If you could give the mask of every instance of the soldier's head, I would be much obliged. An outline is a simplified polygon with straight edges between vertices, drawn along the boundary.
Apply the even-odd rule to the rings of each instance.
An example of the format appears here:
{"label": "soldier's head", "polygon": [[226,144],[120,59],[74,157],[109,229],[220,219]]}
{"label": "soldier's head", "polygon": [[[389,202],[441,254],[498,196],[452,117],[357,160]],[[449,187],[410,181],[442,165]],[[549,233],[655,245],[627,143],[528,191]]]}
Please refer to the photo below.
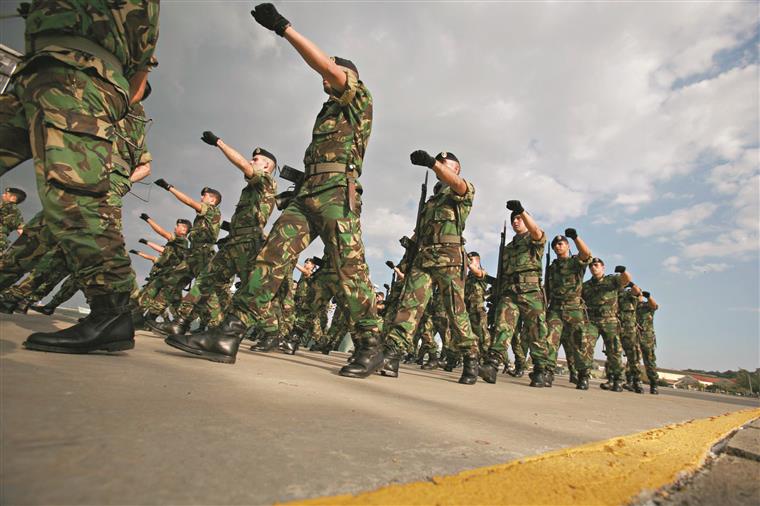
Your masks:
{"label": "soldier's head", "polygon": [[311,257],[308,257],[304,262],[304,267],[310,274],[314,270],[316,265],[314,261]]}
{"label": "soldier's head", "polygon": [[637,285],[633,283],[631,283],[630,292],[635,296],[641,296],[642,292],[641,288]]}
{"label": "soldier's head", "polygon": [[[330,57],[342,71],[352,74],[357,81],[359,79],[359,75],[358,70],[355,64],[351,61],[347,59],[337,56]],[[329,95],[336,95],[336,92],[332,88],[327,80],[323,78],[323,88],[325,92]]]}
{"label": "soldier's head", "polygon": [[605,265],[603,261],[599,257],[594,257],[591,262],[590,267],[591,272],[593,277],[598,278],[604,276],[605,269]]}
{"label": "soldier's head", "polygon": [[221,193],[219,191],[209,187],[204,187],[201,192],[201,202],[210,205],[217,206],[221,203],[222,197]]}
{"label": "soldier's head", "polygon": [[528,232],[527,226],[525,224],[521,214],[516,213],[512,211],[510,218],[513,231],[518,234],[523,234]]}
{"label": "soldier's head", "polygon": [[450,152],[443,151],[436,156],[435,159],[443,164],[448,168],[453,171],[458,175],[460,174],[461,170],[461,166],[457,156]]}
{"label": "soldier's head", "polygon": [[467,255],[469,261],[468,266],[469,269],[470,265],[473,265],[479,269],[480,269],[481,265],[480,260],[481,262],[480,256],[478,252],[472,251],[473,252],[468,252]]}
{"label": "soldier's head", "polygon": [[20,204],[25,201],[27,195],[22,189],[18,188],[11,187],[7,187],[2,195],[2,201],[5,203],[13,203]]}
{"label": "soldier's head", "polygon": [[553,250],[559,258],[566,258],[570,256],[570,247],[568,239],[562,235],[558,235],[551,241],[551,246]]}
{"label": "soldier's head", "polygon": [[176,222],[174,232],[175,236],[179,237],[183,237],[187,235],[192,226],[191,222],[186,219],[178,219]]}
{"label": "soldier's head", "polygon": [[260,147],[258,147],[253,150],[252,155],[251,162],[254,166],[263,171],[269,173],[273,172],[277,165],[276,157],[269,151]]}
{"label": "soldier's head", "polygon": [[376,291],[378,292],[375,292],[375,299],[377,303],[383,302],[385,298],[385,296],[384,292],[380,291]]}

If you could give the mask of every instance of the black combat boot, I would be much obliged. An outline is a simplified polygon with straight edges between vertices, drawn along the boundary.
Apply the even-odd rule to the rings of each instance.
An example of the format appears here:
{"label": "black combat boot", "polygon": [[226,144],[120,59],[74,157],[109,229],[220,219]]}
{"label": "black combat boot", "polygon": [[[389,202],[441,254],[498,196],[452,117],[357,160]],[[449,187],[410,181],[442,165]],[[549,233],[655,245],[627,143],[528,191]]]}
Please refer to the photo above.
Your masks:
{"label": "black combat boot", "polygon": [[632,379],[632,375],[629,371],[625,373],[626,378],[625,382],[622,386],[623,389],[629,391],[633,391]]}
{"label": "black combat boot", "polygon": [[14,311],[17,305],[17,301],[15,299],[5,298],[0,300],[0,313],[13,314]]}
{"label": "black combat boot", "polygon": [[52,315],[55,311],[56,307],[48,304],[44,305],[38,305],[36,304],[29,307],[31,310],[48,316]]}
{"label": "black combat boot", "polygon": [[[292,338],[281,338],[279,341],[279,350],[287,354],[294,355],[299,348],[300,343],[300,339],[290,337]],[[316,351],[321,351],[322,347],[318,344]]]}
{"label": "black combat boot", "polygon": [[600,384],[600,388],[604,390],[611,390],[612,388],[613,382],[612,384],[612,379],[608,378],[606,382]]}
{"label": "black combat boot", "polygon": [[[422,366],[425,364],[425,354],[429,354],[430,350],[428,346],[422,345],[421,345],[418,351],[416,360],[414,361],[417,365]],[[430,356],[428,356],[428,363],[430,360]]]}
{"label": "black combat boot", "polygon": [[518,378],[524,376],[524,366],[520,363],[516,361],[515,366],[513,370],[508,370],[507,372],[510,376]]}
{"label": "black combat boot", "polygon": [[190,327],[191,321],[183,317],[176,317],[173,321],[169,322],[165,322],[161,324],[157,324],[156,330],[161,333],[167,335],[182,335],[186,334]]}
{"label": "black combat boot", "polygon": [[659,392],[658,391],[657,383],[653,381],[654,382],[650,382],[650,394],[657,395],[658,395]]}
{"label": "black combat boot", "polygon": [[622,392],[623,390],[620,378],[618,377],[614,377],[612,381],[612,384],[610,390],[613,392]]}
{"label": "black combat boot", "polygon": [[553,384],[554,376],[554,371],[552,370],[548,370],[545,372],[544,379],[545,387],[547,388],[551,388]]}
{"label": "black combat boot", "polygon": [[573,384],[577,384],[578,380],[578,375],[577,371],[573,370],[571,370],[569,374],[569,382]]}
{"label": "black combat boot", "polygon": [[541,388],[545,387],[546,382],[545,378],[545,374],[544,369],[538,366],[534,366],[533,372],[529,374],[531,380],[530,385],[532,387]]}
{"label": "black combat boot", "polygon": [[479,368],[478,375],[486,382],[492,384],[496,383],[500,364],[501,363],[500,356],[496,353],[491,352],[486,355],[482,365]]}
{"label": "black combat boot", "polygon": [[453,350],[446,349],[444,351],[446,355],[446,363],[443,369],[447,372],[451,372],[458,367],[460,359],[461,358],[459,353]]}
{"label": "black combat boot", "polygon": [[390,349],[386,349],[383,354],[384,356],[384,360],[382,368],[380,370],[380,374],[387,377],[391,377],[395,378],[399,376],[400,358],[400,354]]}
{"label": "black combat boot", "polygon": [[588,390],[589,386],[589,376],[587,371],[579,371],[576,384],[576,389],[583,390]]}
{"label": "black combat boot", "polygon": [[31,334],[23,344],[28,349],[61,353],[87,353],[100,350],[112,352],[128,350],[134,348],[134,329],[129,308],[129,292],[91,296],[91,313],[80,322],[68,328],[56,332],[40,333]]}
{"label": "black combat boot", "polygon": [[[267,352],[272,351],[278,347],[279,341],[279,336],[276,332],[271,334],[266,334],[262,335],[256,343],[250,347],[250,351]],[[300,345],[300,339],[299,342]]]}
{"label": "black combat boot", "polygon": [[424,370],[435,370],[439,368],[439,357],[437,353],[432,351],[428,351],[428,360],[420,367]]}
{"label": "black combat boot", "polygon": [[364,378],[374,373],[382,367],[384,363],[383,351],[378,330],[364,332],[362,336],[356,336],[355,342],[356,346],[356,350],[349,363],[340,369],[339,374],[342,376],[356,378]]}
{"label": "black combat boot", "polygon": [[149,312],[147,312],[144,316],[144,323],[147,328],[151,323],[156,324],[157,324],[156,320],[160,315],[155,313]]}
{"label": "black combat boot", "polygon": [[458,383],[462,384],[471,385],[475,384],[477,381],[479,373],[479,359],[477,353],[471,352],[463,353],[463,371]]}
{"label": "black combat boot", "polygon": [[636,378],[633,381],[632,387],[632,391],[638,394],[643,394],[644,392],[641,383],[640,379]]}
{"label": "black combat boot", "polygon": [[203,333],[179,335],[170,335],[164,340],[168,345],[186,352],[206,359],[215,362],[234,364],[240,343],[247,329],[243,322],[234,315],[228,315],[220,325]]}

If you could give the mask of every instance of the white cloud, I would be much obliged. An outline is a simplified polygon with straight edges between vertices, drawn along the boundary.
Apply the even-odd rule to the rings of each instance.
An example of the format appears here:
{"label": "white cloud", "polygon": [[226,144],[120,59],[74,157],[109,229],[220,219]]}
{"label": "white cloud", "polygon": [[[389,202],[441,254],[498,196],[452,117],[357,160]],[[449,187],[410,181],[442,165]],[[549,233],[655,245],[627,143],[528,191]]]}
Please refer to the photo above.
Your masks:
{"label": "white cloud", "polygon": [[715,204],[711,203],[700,203],[688,208],[678,209],[667,214],[655,217],[640,220],[626,228],[641,237],[646,237],[681,234],[685,232],[689,232],[694,227],[700,226],[704,220],[711,216],[719,207]]}

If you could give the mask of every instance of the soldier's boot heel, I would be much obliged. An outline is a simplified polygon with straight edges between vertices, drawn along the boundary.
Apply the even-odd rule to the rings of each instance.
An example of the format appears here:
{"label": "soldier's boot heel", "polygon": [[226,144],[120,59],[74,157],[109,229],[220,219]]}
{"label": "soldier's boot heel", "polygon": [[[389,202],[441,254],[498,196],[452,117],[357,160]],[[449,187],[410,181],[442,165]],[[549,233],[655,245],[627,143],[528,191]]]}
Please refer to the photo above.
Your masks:
{"label": "soldier's boot heel", "polygon": [[576,389],[583,390],[588,390],[589,386],[589,377],[587,373],[583,372],[581,372],[578,376],[576,384]]}
{"label": "soldier's boot heel", "polygon": [[384,361],[384,353],[378,336],[374,331],[371,335],[358,338],[357,348],[347,364],[340,369],[339,375],[346,377],[357,378],[365,378],[376,372],[383,367]]}
{"label": "soldier's boot heel", "polygon": [[533,372],[529,374],[531,380],[530,387],[541,388],[545,387],[545,374],[543,369],[538,368],[534,368]]}
{"label": "soldier's boot heel", "polygon": [[478,372],[480,377],[486,382],[492,384],[496,383],[500,364],[500,361],[498,357],[492,354],[488,354],[490,355],[485,359],[483,364],[479,368]]}
{"label": "soldier's boot heel", "polygon": [[554,377],[554,373],[553,370],[547,370],[545,373],[545,387],[547,388],[551,388],[553,384]]}
{"label": "soldier's boot heel", "polygon": [[31,334],[23,344],[27,349],[61,353],[73,353],[78,354],[96,351],[122,351],[134,348],[134,330],[129,306],[129,292],[104,295],[96,295],[91,298],[91,313],[80,322],[68,328],[55,332]]}
{"label": "soldier's boot heel", "polygon": [[458,383],[462,384],[471,385],[475,384],[477,381],[479,373],[479,360],[477,354],[473,353],[467,353],[463,355],[463,371]]}
{"label": "soldier's boot heel", "polygon": [[399,376],[400,358],[392,356],[386,356],[382,368],[380,369],[380,373],[382,376],[395,378]]}
{"label": "soldier's boot heel", "polygon": [[644,392],[640,381],[638,380],[634,380],[633,382],[632,391],[638,394],[643,394]]}
{"label": "soldier's boot heel", "polygon": [[615,378],[610,389],[611,391],[616,392],[622,392],[623,388],[621,382],[619,378]]}
{"label": "soldier's boot heel", "polygon": [[201,333],[168,336],[164,341],[168,345],[188,353],[202,357],[210,361],[231,364],[235,363],[239,345],[247,329],[241,320],[232,315],[228,315],[220,325],[205,332]]}
{"label": "soldier's boot heel", "polygon": [[650,383],[650,394],[657,395],[659,394],[657,385],[655,382],[651,382],[653,383]]}
{"label": "soldier's boot heel", "polygon": [[601,383],[600,386],[601,389],[606,390],[611,390],[612,388],[612,380],[608,379],[605,383]]}
{"label": "soldier's boot heel", "polygon": [[426,370],[435,370],[439,368],[439,359],[438,354],[433,352],[428,352],[428,360],[421,367],[421,369]]}

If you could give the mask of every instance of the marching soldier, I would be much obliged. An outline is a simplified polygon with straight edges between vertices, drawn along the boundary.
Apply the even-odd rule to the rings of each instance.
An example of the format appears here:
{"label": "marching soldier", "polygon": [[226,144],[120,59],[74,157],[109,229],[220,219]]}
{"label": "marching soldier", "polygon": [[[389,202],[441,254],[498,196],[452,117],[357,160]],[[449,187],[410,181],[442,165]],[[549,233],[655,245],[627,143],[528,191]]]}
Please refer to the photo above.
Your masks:
{"label": "marching soldier", "polygon": [[479,253],[473,251],[468,253],[468,274],[465,283],[465,299],[470,321],[473,331],[477,337],[480,352],[484,356],[490,347],[491,341],[490,334],[488,330],[487,314],[485,308],[485,300],[488,284],[486,279],[487,275],[485,269],[481,266]]}
{"label": "marching soldier", "polygon": [[19,188],[7,187],[2,195],[2,199],[0,203],[0,254],[1,256],[8,246],[7,236],[15,230],[19,236],[23,233],[23,217],[21,212],[17,206],[25,201],[27,194]]}
{"label": "marching soldier", "polygon": [[618,392],[622,391],[621,378],[623,372],[622,365],[622,347],[620,341],[620,323],[618,319],[618,292],[631,281],[631,275],[627,272],[625,266],[615,266],[615,275],[604,275],[605,268],[604,263],[599,257],[592,259],[590,266],[592,278],[583,284],[582,297],[587,307],[590,324],[588,328],[588,339],[584,341],[580,354],[582,358],[578,364],[578,382],[575,388],[582,389],[588,389],[589,372],[593,365],[593,358],[594,348],[601,333],[604,342],[608,368],[608,382],[600,386],[604,389]]}
{"label": "marching soldier", "polygon": [[[511,225],[516,234],[504,249],[504,258],[498,260],[502,263],[501,292],[495,312],[495,335],[492,335],[492,344],[487,357],[481,368],[481,376],[486,382],[495,383],[500,363],[507,361],[507,349],[510,341],[517,330],[521,327],[521,337],[530,351],[534,369],[531,375],[531,387],[545,387],[545,370],[549,361],[547,337],[548,333],[546,322],[544,293],[541,286],[543,253],[546,245],[545,233],[517,200],[509,200],[506,207],[511,211]],[[522,327],[517,326],[522,320]]]}
{"label": "marching soldier", "polygon": [[399,303],[396,316],[386,335],[385,352],[387,362],[381,373],[393,377],[397,376],[402,351],[408,347],[425,309],[431,298],[434,286],[438,287],[456,348],[462,353],[464,360],[463,373],[458,382],[470,385],[478,380],[478,358],[477,343],[471,328],[465,305],[464,283],[465,274],[463,236],[466,221],[472,206],[475,190],[474,186],[460,176],[461,166],[456,156],[449,152],[441,152],[434,158],[424,151],[419,150],[412,153],[410,157],[413,164],[433,169],[441,184],[422,208],[419,229],[414,232],[418,250],[410,269],[405,278],[402,297]]}
{"label": "marching soldier", "polygon": [[640,332],[640,345],[642,357],[646,372],[649,382],[651,394],[658,394],[657,382],[659,378],[657,371],[655,350],[656,348],[656,338],[653,325],[653,320],[654,314],[659,308],[657,303],[648,291],[642,291],[639,300],[636,312],[637,320]]}
{"label": "marching soldier", "polygon": [[374,303],[374,293],[365,259],[360,223],[362,189],[358,180],[361,174],[363,160],[372,125],[372,99],[368,89],[359,79],[358,69],[351,61],[338,57],[330,58],[308,39],[301,34],[270,4],[259,4],[252,13],[257,22],[286,39],[299,53],[308,65],[322,75],[324,91],[330,96],[318,116],[314,126],[312,140],[304,156],[305,177],[296,194],[275,223],[264,246],[252,266],[248,284],[237,291],[233,300],[233,309],[219,328],[189,337],[169,336],[166,343],[187,352],[214,361],[234,364],[239,346],[239,340],[250,326],[257,324],[265,339],[271,334],[276,339],[279,330],[276,325],[264,325],[257,321],[264,316],[294,259],[319,235],[328,254],[326,260],[335,266],[339,278],[338,292],[340,304],[349,309],[357,350],[349,363],[340,370],[341,376],[366,377],[382,366],[383,360],[380,338],[380,321]]}
{"label": "marching soldier", "polygon": [[626,358],[626,368],[625,370],[626,382],[623,386],[624,389],[638,393],[643,393],[640,376],[641,372],[639,366],[641,359],[639,343],[639,333],[637,325],[636,312],[641,292],[640,288],[630,281],[627,287],[619,292],[618,301],[619,317],[621,325],[621,342]]}
{"label": "marching soldier", "polygon": [[[567,228],[564,235],[557,235],[552,241],[551,246],[557,257],[547,268],[546,291],[548,301],[547,322],[549,334],[549,364],[547,368],[546,386],[551,386],[553,379],[560,344],[563,345],[571,378],[575,373],[575,363],[582,363],[582,358],[579,354],[579,350],[584,350],[588,324],[585,305],[581,296],[586,268],[591,262],[591,251],[573,228]],[[578,250],[578,255],[571,255],[569,239],[573,240]]]}

